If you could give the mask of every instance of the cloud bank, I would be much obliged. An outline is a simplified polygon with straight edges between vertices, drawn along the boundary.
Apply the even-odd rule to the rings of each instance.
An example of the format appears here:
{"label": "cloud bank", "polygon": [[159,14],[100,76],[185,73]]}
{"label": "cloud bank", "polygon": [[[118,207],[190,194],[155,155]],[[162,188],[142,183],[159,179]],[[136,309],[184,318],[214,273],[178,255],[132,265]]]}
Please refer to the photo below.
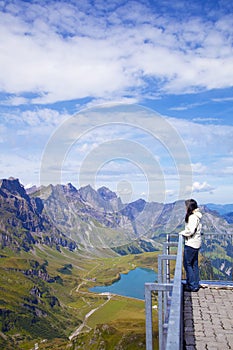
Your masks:
{"label": "cloud bank", "polygon": [[222,1],[204,4],[198,1],[193,3],[182,1],[173,3],[160,0],[152,7],[145,1],[100,1],[95,3],[87,1],[78,2],[74,1],[44,1],[40,2],[4,1],[0,2],[0,31],[1,39],[0,66],[4,67],[0,76],[0,90],[10,95],[4,100],[4,104],[41,103],[53,103],[57,101],[89,97],[108,100],[128,97],[140,99],[144,97],[154,97],[164,93],[183,93],[200,91],[208,89],[232,87],[233,75],[232,47],[233,29],[233,15],[229,8],[230,4]]}

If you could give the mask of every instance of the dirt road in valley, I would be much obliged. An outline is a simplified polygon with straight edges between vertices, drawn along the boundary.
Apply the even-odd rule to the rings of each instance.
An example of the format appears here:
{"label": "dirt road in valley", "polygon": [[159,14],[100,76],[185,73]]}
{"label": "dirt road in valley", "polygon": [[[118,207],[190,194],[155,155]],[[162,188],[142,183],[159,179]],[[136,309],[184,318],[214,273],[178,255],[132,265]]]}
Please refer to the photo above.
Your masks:
{"label": "dirt road in valley", "polygon": [[99,306],[97,308],[93,309],[86,314],[84,318],[83,323],[69,336],[69,340],[71,340],[79,334],[81,333],[84,327],[88,327],[89,328],[87,325],[88,318],[95,312],[101,308],[107,303],[111,300],[112,296],[110,293],[103,293],[100,295],[107,295],[108,299]]}

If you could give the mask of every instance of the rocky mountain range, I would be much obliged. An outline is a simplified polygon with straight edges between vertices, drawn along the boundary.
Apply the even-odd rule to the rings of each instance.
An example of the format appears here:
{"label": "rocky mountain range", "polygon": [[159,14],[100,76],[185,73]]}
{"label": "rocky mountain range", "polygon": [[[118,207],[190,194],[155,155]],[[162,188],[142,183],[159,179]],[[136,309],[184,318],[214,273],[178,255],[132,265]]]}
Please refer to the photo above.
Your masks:
{"label": "rocky mountain range", "polygon": [[[28,250],[35,244],[53,245],[57,247],[62,246],[72,250],[77,248],[85,250],[109,249],[122,254],[133,252],[151,251],[159,248],[161,240],[166,234],[179,232],[184,226],[184,202],[180,201],[165,204],[154,202],[149,203],[141,198],[131,203],[124,204],[116,194],[104,186],[95,191],[90,185],[77,189],[72,184],[62,185],[51,185],[38,188],[25,189],[18,179],[10,178],[0,180],[0,239],[2,247],[10,245],[16,248]],[[221,215],[206,206],[202,206],[203,218],[203,230],[205,234],[214,234],[233,233],[233,226]]]}

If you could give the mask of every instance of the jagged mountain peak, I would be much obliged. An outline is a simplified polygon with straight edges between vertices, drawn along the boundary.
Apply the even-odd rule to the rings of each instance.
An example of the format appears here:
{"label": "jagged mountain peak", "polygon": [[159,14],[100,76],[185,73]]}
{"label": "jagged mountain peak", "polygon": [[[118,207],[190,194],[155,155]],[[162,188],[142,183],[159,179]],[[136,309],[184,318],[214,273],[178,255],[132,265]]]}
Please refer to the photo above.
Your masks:
{"label": "jagged mountain peak", "polygon": [[71,183],[66,184],[68,185],[59,184],[55,185],[51,184],[47,186],[42,186],[38,188],[37,187],[37,191],[35,191],[31,194],[39,196],[41,198],[46,199],[50,196],[65,195],[75,195],[79,192],[78,191]]}
{"label": "jagged mountain peak", "polygon": [[91,185],[86,185],[88,186],[81,187],[78,191],[80,198],[91,206],[99,210],[103,210],[107,212],[110,211],[115,211],[119,210],[122,206],[122,203],[120,198],[113,192],[106,187],[102,187],[96,191],[96,190],[91,187]]}
{"label": "jagged mountain peak", "polygon": [[29,200],[29,196],[28,196],[24,187],[20,182],[18,178],[11,177],[7,179],[1,179],[0,182],[0,187],[5,193],[6,191],[14,195],[19,195],[27,200]]}
{"label": "jagged mountain peak", "polygon": [[69,183],[64,187],[70,192],[72,192],[77,193],[78,191],[75,186],[74,186],[70,183]]}
{"label": "jagged mountain peak", "polygon": [[29,195],[34,193],[38,191],[39,191],[40,188],[39,188],[35,185],[29,187],[25,187],[26,193]]}
{"label": "jagged mountain peak", "polygon": [[133,206],[139,207],[143,209],[146,203],[147,202],[143,199],[140,198],[130,204]]}
{"label": "jagged mountain peak", "polygon": [[129,217],[131,221],[132,220],[136,220],[135,219],[144,209],[146,205],[146,201],[142,199],[139,199],[126,205],[125,206],[121,211],[121,213],[125,216]]}
{"label": "jagged mountain peak", "polygon": [[3,190],[3,188],[9,190],[9,191],[11,190],[15,190],[20,188],[21,189],[24,191],[25,191],[24,186],[20,183],[18,178],[10,177],[8,179],[4,179],[6,178],[0,180],[0,186]]}
{"label": "jagged mountain peak", "polygon": [[97,190],[98,194],[105,200],[109,200],[116,199],[117,197],[116,193],[107,188],[108,187],[103,186]]}
{"label": "jagged mountain peak", "polygon": [[94,190],[91,185],[87,184],[89,185],[84,186],[79,188],[78,192],[80,193],[84,200],[85,196],[87,196],[89,194],[96,194],[95,188]]}

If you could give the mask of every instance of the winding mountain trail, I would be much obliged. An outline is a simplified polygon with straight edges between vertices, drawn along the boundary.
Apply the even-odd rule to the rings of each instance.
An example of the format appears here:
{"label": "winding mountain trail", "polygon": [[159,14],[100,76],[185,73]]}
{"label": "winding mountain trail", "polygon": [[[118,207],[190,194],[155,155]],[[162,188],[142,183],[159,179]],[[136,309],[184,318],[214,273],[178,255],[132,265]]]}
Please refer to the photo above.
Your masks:
{"label": "winding mountain trail", "polygon": [[87,282],[86,281],[82,281],[76,288],[75,291],[78,292],[79,292],[79,290],[81,286],[86,284]]}
{"label": "winding mountain trail", "polygon": [[93,309],[86,314],[84,318],[83,323],[69,336],[69,340],[71,340],[79,334],[80,334],[84,327],[86,327],[90,329],[89,325],[88,327],[87,324],[88,318],[95,312],[101,308],[111,300],[112,296],[110,293],[103,293],[100,295],[107,295],[108,299],[99,306],[97,308]]}

